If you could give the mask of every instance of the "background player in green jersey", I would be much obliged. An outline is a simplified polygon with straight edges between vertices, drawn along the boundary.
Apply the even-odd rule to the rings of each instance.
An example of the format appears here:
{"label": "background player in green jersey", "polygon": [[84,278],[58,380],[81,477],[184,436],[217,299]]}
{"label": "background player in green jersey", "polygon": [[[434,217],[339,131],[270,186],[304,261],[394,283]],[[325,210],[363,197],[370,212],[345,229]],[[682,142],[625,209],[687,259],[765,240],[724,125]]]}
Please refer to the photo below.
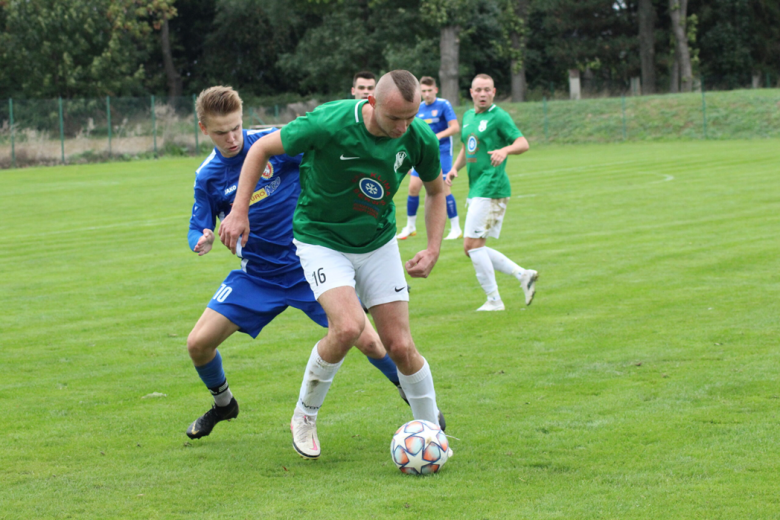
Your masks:
{"label": "background player in green jersey", "polygon": [[423,121],[416,117],[421,100],[419,81],[408,71],[393,71],[380,78],[373,95],[367,100],[346,100],[327,103],[255,143],[246,156],[232,210],[219,229],[220,239],[233,251],[249,234],[248,208],[251,192],[271,155],[304,153],[300,169],[301,191],[293,221],[295,242],[304,272],[315,295],[326,312],[329,323],[327,335],[315,345],[305,373],[291,426],[295,450],[305,458],[317,458],[321,453],[315,422],[329,387],[348,350],[365,327],[365,315],[358,300],[355,289],[372,314],[380,339],[398,368],[400,382],[416,418],[441,424],[430,366],[417,350],[409,328],[408,298],[404,270],[395,236],[396,226],[393,198],[407,172],[414,166],[426,187],[425,218],[427,230],[427,246],[404,265],[411,277],[427,277],[438,260],[446,218],[444,188],[440,168],[438,140]]}
{"label": "background player in green jersey", "polygon": [[449,185],[458,176],[457,171],[467,164],[469,182],[468,209],[465,226],[464,250],[471,259],[479,282],[487,296],[487,302],[477,311],[501,311],[505,308],[500,296],[495,278],[495,270],[510,275],[519,280],[525,295],[526,305],[531,303],[535,293],[535,283],[539,275],[535,270],[524,269],[498,251],[486,246],[487,237],[499,237],[511,189],[505,169],[507,156],[521,154],[529,150],[529,144],[508,114],[493,103],[496,91],[492,77],[480,73],[473,79],[470,91],[475,107],[464,114],[461,135],[463,147],[445,181]]}

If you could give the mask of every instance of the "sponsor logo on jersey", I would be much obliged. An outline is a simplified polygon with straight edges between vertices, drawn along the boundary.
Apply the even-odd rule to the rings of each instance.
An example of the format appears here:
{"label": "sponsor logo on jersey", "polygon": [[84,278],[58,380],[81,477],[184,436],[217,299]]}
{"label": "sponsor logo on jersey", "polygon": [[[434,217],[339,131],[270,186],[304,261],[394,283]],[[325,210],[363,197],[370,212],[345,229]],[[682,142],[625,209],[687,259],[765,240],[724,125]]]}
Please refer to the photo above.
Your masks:
{"label": "sponsor logo on jersey", "polygon": [[402,165],[407,156],[406,152],[402,151],[396,154],[396,157],[394,167],[394,171],[397,172]]}
{"label": "sponsor logo on jersey", "polygon": [[[375,200],[379,200],[383,198],[385,192],[383,187],[380,183],[373,179],[367,178],[363,178],[358,183],[360,190],[364,195],[370,199]],[[395,163],[398,165],[398,158]]]}
{"label": "sponsor logo on jersey", "polygon": [[281,182],[281,178],[276,178],[270,183],[259,190],[255,191],[252,195],[250,199],[250,206],[254,204],[263,200],[269,196],[274,193],[279,186]]}
{"label": "sponsor logo on jersey", "polygon": [[478,130],[481,132],[485,131],[487,126],[488,122],[487,120],[482,120],[479,125]]}
{"label": "sponsor logo on jersey", "polygon": [[225,190],[225,195],[228,195],[236,191],[237,187],[237,185],[233,185]]}
{"label": "sponsor logo on jersey", "polygon": [[268,179],[272,177],[274,172],[274,168],[272,164],[268,162],[262,174],[262,178],[267,180]]}
{"label": "sponsor logo on jersey", "polygon": [[478,142],[477,138],[473,135],[470,135],[467,141],[467,149],[468,153],[472,154],[476,151],[478,146]]}

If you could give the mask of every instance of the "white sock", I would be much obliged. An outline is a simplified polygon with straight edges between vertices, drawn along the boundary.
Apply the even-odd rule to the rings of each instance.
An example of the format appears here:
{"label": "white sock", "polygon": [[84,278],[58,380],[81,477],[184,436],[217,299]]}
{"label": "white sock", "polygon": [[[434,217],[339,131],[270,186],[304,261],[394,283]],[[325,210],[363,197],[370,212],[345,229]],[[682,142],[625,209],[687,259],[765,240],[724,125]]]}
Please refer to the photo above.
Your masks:
{"label": "white sock", "polygon": [[335,364],[329,363],[321,358],[318,352],[318,344],[316,344],[313,349],[306,368],[300,391],[299,398],[296,409],[309,416],[316,416],[324,401],[332,381],[336,373],[344,361]]}
{"label": "white sock", "polygon": [[485,246],[491,262],[495,270],[497,270],[502,273],[514,276],[519,280],[520,277],[524,271],[524,269],[504,255],[498,251]]}
{"label": "white sock", "polygon": [[451,229],[460,231],[459,217],[455,216],[450,219],[451,225]]}
{"label": "white sock", "polygon": [[213,396],[216,405],[222,407],[227,406],[230,402],[233,397],[232,393],[228,387],[225,391]]}
{"label": "white sock", "polygon": [[486,295],[499,291],[497,285],[495,278],[495,271],[486,247],[476,248],[468,251],[476,272],[477,278]]}
{"label": "white sock", "polygon": [[417,216],[416,214],[414,215],[407,215],[407,225],[406,227],[410,229],[416,229],[416,220]]}
{"label": "white sock", "polygon": [[408,376],[398,372],[399,380],[411,407],[414,418],[429,421],[438,425],[438,411],[433,380],[430,368],[426,360],[424,360],[424,366],[416,373]]}

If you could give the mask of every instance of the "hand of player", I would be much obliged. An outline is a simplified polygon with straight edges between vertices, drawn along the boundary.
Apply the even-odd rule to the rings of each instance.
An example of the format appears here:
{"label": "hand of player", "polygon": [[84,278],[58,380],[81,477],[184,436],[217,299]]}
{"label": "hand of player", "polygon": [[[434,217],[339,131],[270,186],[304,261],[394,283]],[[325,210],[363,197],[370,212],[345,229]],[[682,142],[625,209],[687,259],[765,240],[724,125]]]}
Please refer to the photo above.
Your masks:
{"label": "hand of player", "polygon": [[212,249],[212,245],[215,239],[215,235],[211,229],[205,228],[202,235],[193,250],[198,253],[199,256],[202,256],[206,254]]}
{"label": "hand of player", "polygon": [[221,223],[219,229],[219,237],[223,244],[235,254],[238,241],[241,240],[241,247],[245,246],[249,236],[250,228],[247,214],[245,212],[240,214],[234,208],[231,212]]}
{"label": "hand of player", "polygon": [[458,177],[457,170],[454,169],[452,170],[446,174],[444,181],[447,186],[452,186],[452,183],[453,179]]}
{"label": "hand of player", "polygon": [[507,155],[502,149],[492,151],[488,151],[488,153],[491,157],[491,165],[495,167],[498,166],[506,159]]}
{"label": "hand of player", "polygon": [[417,253],[413,258],[405,263],[406,272],[413,278],[427,278],[438,260],[438,253],[434,253],[426,249]]}

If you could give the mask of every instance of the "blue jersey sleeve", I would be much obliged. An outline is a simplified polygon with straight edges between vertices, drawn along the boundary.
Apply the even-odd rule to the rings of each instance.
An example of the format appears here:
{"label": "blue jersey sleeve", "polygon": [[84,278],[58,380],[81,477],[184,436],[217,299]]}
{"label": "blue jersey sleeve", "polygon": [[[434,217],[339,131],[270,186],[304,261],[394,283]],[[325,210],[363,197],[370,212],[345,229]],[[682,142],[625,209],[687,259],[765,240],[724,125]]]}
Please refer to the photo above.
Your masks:
{"label": "blue jersey sleeve", "polygon": [[216,211],[206,191],[199,184],[196,179],[194,193],[196,194],[189,225],[188,242],[192,251],[203,233],[203,229],[209,229],[214,230],[216,226]]}
{"label": "blue jersey sleeve", "polygon": [[458,119],[451,104],[448,100],[445,100],[443,112],[444,117],[447,122]]}

